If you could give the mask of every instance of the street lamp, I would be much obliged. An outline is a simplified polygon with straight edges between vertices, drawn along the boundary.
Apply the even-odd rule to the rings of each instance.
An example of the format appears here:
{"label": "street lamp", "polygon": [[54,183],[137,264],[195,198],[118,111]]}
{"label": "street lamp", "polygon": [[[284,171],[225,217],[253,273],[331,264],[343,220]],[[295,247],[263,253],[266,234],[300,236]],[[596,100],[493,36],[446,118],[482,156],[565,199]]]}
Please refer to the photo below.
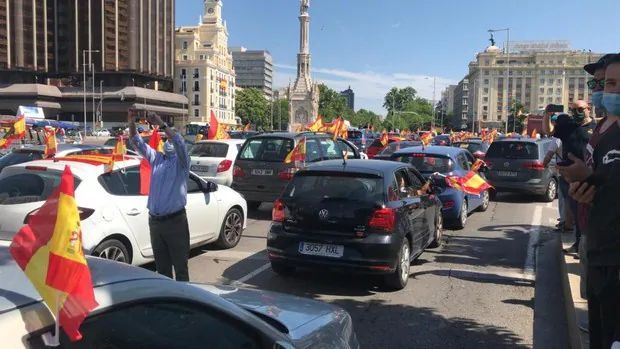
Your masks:
{"label": "street lamp", "polygon": [[[91,53],[99,53],[99,50],[83,50],[83,80],[83,100],[84,132],[84,136],[88,135],[87,134],[87,114],[86,101],[87,103],[86,92],[86,53],[88,53],[91,60],[88,64],[91,70],[92,74],[92,78],[93,110],[94,114],[94,95],[95,91],[94,72],[94,68],[92,62],[92,58]],[[94,115],[93,117],[93,125],[94,123]],[[94,126],[93,129],[94,131]]]}
{"label": "street lamp", "polygon": [[[434,129],[435,123],[435,106],[436,86],[436,78],[434,77],[432,78],[433,82],[433,87],[432,106],[432,117],[431,128]],[[429,76],[424,79],[429,80],[430,80]],[[442,126],[443,128],[443,123]]]}
{"label": "street lamp", "polygon": [[[102,119],[102,106],[103,100],[107,98],[108,97],[113,97],[111,96],[104,96],[102,90],[101,92],[101,96],[98,104],[96,110],[97,119],[101,121],[102,125],[103,124]],[[122,103],[125,99],[125,93],[121,91],[117,93],[113,96],[118,96]],[[101,83],[101,87],[102,89],[102,84],[103,80]],[[94,127],[93,130],[94,132]]]}
{"label": "street lamp", "polygon": [[[506,62],[507,62],[506,67],[506,83],[507,93],[509,89],[510,79],[510,65],[509,48],[510,30],[509,28],[506,28],[502,29],[489,29],[488,32],[491,33],[506,31],[506,44],[505,48]],[[506,135],[508,132],[508,113],[507,111],[505,123],[506,124],[505,131]],[[505,104],[508,106],[508,111],[509,109],[508,103]],[[508,93],[506,95],[508,99]]]}

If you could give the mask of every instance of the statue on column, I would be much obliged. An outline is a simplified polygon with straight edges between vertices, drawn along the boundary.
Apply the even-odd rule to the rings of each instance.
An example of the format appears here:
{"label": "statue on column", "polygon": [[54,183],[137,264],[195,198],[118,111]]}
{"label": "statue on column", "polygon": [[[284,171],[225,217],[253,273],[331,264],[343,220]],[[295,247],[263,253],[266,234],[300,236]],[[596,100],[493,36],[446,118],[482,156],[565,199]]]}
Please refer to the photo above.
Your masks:
{"label": "statue on column", "polygon": [[307,14],[310,6],[309,0],[300,0],[300,10],[301,14]]}

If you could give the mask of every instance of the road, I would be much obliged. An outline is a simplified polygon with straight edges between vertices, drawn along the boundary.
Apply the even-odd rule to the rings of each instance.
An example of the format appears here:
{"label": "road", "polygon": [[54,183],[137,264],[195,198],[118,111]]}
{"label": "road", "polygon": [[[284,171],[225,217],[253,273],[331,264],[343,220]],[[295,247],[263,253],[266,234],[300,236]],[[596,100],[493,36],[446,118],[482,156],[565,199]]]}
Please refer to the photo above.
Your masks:
{"label": "road", "polygon": [[506,194],[499,196],[486,212],[472,214],[465,229],[458,231],[446,230],[443,246],[436,250],[429,250],[411,265],[411,279],[406,289],[396,292],[387,292],[381,289],[377,278],[320,272],[302,271],[295,276],[287,278],[274,274],[269,266],[265,251],[266,237],[270,222],[271,206],[264,203],[259,211],[250,213],[247,228],[239,245],[231,250],[214,250],[207,247],[193,251],[190,261],[190,274],[192,281],[209,283],[230,284],[243,287],[254,287],[312,298],[341,306],[351,313],[362,348],[461,348],[531,348],[533,344],[534,301],[535,287],[534,279],[536,255],[534,249],[556,222],[557,212],[556,204],[532,203],[532,198]]}

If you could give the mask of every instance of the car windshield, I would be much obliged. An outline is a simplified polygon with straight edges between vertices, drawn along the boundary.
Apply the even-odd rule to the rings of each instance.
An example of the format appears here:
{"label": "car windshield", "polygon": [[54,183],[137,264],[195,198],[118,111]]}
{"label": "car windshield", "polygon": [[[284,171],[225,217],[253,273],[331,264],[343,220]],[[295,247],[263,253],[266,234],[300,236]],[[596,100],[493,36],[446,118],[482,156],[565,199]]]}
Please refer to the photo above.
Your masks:
{"label": "car windshield", "polygon": [[390,155],[394,153],[394,152],[404,148],[416,146],[420,145],[420,142],[391,142],[386,148],[381,151],[378,155]]}
{"label": "car windshield", "polygon": [[313,200],[320,199],[321,201],[336,200],[346,200],[368,202],[375,202],[382,199],[384,191],[383,188],[383,179],[375,176],[361,173],[337,172],[310,171],[306,172],[301,172],[296,175],[283,192],[283,197],[304,200]]}
{"label": "car windshield", "polygon": [[420,173],[432,173],[436,172],[443,173],[447,173],[453,171],[454,167],[453,161],[448,157],[444,155],[439,155],[420,153],[415,153],[413,154],[407,154],[397,157],[391,160],[412,164]]}
{"label": "car windshield", "polygon": [[229,144],[216,142],[207,142],[203,143],[198,143],[193,146],[189,154],[190,156],[207,157],[213,157],[222,158],[226,157],[229,148]]}
{"label": "car windshield", "polygon": [[14,151],[0,158],[0,171],[5,167],[30,161],[42,159],[43,154],[41,151],[31,150],[25,151],[24,149],[19,151]]}
{"label": "car windshield", "polygon": [[[48,171],[32,172],[14,174],[0,179],[0,205],[11,205],[45,201],[59,184],[61,178],[62,172]],[[74,178],[74,187],[77,188],[80,182],[78,178]]]}
{"label": "car windshield", "polygon": [[355,139],[362,138],[362,136],[363,136],[361,131],[347,131],[347,135],[348,139]]}
{"label": "car windshield", "polygon": [[243,160],[250,160],[270,162],[283,162],[288,154],[294,147],[294,140],[289,138],[269,137],[264,137],[262,138],[255,138],[246,142],[239,155],[238,159]]}
{"label": "car windshield", "polygon": [[478,152],[476,151],[481,151],[481,143],[459,142],[461,143],[455,143],[454,146],[459,148],[466,149],[470,152],[473,153]]}
{"label": "car windshield", "polygon": [[538,145],[530,142],[508,141],[493,142],[486,154],[486,158],[499,158],[522,159],[538,159]]}

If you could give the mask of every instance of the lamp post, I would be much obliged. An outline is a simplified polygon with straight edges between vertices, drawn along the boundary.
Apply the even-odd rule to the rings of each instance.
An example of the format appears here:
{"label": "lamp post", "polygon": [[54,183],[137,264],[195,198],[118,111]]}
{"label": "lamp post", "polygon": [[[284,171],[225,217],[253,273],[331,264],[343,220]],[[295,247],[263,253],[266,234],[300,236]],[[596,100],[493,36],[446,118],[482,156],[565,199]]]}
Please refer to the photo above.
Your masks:
{"label": "lamp post", "polygon": [[[506,81],[507,91],[508,91],[510,87],[509,82],[510,84],[510,60],[509,53],[510,53],[509,49],[510,37],[509,32],[510,34],[510,30],[509,28],[506,28],[502,29],[489,29],[488,32],[491,33],[506,31],[506,43],[505,47],[506,63],[507,61],[506,68]],[[506,124],[505,131],[506,135],[508,132],[508,113],[507,111],[505,123]],[[509,110],[509,103],[505,103],[508,107],[508,112]]]}
{"label": "lamp post", "polygon": [[[104,96],[102,90],[101,91],[101,96],[98,104],[96,109],[96,113],[99,117],[99,119],[102,123],[102,106],[103,100],[107,98],[107,97]],[[119,97],[120,101],[123,102],[125,98],[125,93],[123,92],[119,92],[115,94],[115,96]],[[101,83],[101,89],[102,87],[103,80]],[[107,96],[110,97],[112,96]]]}
{"label": "lamp post", "polygon": [[92,57],[91,53],[96,53],[101,52],[98,50],[83,50],[83,79],[83,105],[84,127],[84,137],[87,133],[87,114],[86,101],[87,103],[86,92],[86,53],[89,53],[89,57],[91,58],[91,62],[88,64],[91,70],[92,74],[92,80],[93,87],[92,85],[93,101],[93,114],[94,112],[94,68],[92,64]]}

